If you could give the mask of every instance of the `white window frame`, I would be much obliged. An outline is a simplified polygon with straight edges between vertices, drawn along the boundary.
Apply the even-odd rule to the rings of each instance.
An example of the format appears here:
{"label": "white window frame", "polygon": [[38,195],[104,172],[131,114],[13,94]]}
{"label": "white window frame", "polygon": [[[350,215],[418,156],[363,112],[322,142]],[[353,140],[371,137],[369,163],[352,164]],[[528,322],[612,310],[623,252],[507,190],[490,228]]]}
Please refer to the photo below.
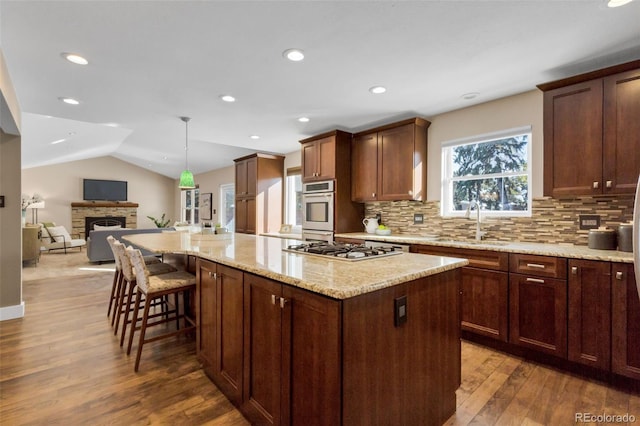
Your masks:
{"label": "white window frame", "polygon": [[494,174],[478,175],[484,178],[506,177],[526,175],[528,184],[527,201],[528,210],[510,210],[506,211],[486,210],[481,210],[481,215],[489,217],[531,217],[532,213],[532,127],[532,125],[514,128],[443,142],[441,146],[442,160],[442,164],[441,175],[442,179],[441,196],[441,217],[465,217],[465,211],[457,211],[453,210],[453,182],[463,180],[469,179],[469,177],[453,177],[452,156],[452,148],[457,146],[487,142],[519,135],[528,134],[527,159],[527,170],[524,172],[510,172]]}
{"label": "white window frame", "polygon": [[[232,198],[234,204],[235,202],[235,187],[234,183],[229,183],[220,185],[219,198],[218,223],[225,227],[228,221],[226,217],[226,207],[225,202],[226,198],[225,196],[226,192],[230,191],[234,194]],[[234,217],[232,218],[234,227],[235,227],[235,205],[234,207]],[[234,229],[226,229],[231,232],[234,232]]]}
{"label": "white window frame", "polygon": [[[181,197],[181,222],[189,222],[189,224],[193,225],[197,223],[195,220],[187,221],[187,211],[192,210],[191,218],[195,218],[196,213],[199,209],[199,188],[197,187],[193,189],[185,189],[180,191]],[[191,208],[187,208],[186,204],[186,200],[187,192],[191,193],[192,199],[197,201]],[[199,219],[199,213],[198,215],[198,221]],[[196,194],[198,195],[196,198]]]}
{"label": "white window frame", "polygon": [[297,233],[302,233],[302,224],[296,224],[295,220],[297,212],[297,205],[291,205],[290,201],[295,197],[296,188],[292,186],[290,178],[294,180],[297,175],[299,177],[301,183],[302,176],[302,172],[300,167],[287,170],[285,184],[285,223],[292,225],[292,232]]}

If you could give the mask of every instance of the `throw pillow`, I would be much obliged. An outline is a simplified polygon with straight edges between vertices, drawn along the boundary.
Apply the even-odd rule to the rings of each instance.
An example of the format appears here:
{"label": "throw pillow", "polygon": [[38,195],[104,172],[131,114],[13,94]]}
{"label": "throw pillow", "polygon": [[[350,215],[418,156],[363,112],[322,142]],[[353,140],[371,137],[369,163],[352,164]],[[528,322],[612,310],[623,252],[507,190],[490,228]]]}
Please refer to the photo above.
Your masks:
{"label": "throw pillow", "polygon": [[53,227],[46,227],[49,233],[54,242],[70,242],[72,239],[68,232],[64,226],[57,226]]}
{"label": "throw pillow", "polygon": [[104,226],[96,224],[93,225],[93,230],[103,230],[120,229],[122,228],[121,225],[114,225]]}

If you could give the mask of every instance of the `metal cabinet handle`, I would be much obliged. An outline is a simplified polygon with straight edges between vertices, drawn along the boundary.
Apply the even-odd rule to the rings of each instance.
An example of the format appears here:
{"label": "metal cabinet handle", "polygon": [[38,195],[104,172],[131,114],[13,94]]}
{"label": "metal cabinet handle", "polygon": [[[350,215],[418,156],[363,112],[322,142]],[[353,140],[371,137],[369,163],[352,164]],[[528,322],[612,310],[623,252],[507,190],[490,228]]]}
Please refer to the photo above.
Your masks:
{"label": "metal cabinet handle", "polygon": [[210,278],[214,278],[212,279],[217,280],[217,273],[209,271],[208,273],[209,277]]}
{"label": "metal cabinet handle", "polygon": [[374,193],[372,193],[372,197],[375,197],[376,194]]}
{"label": "metal cabinet handle", "polygon": [[619,271],[617,272],[616,272],[615,276],[617,280],[622,280],[623,278],[623,272]]}
{"label": "metal cabinet handle", "polygon": [[545,265],[541,264],[527,263],[527,267],[534,268],[545,269],[546,267]]}
{"label": "metal cabinet handle", "polygon": [[599,182],[595,181],[593,183],[593,189],[598,189],[599,187]]}
{"label": "metal cabinet handle", "polygon": [[276,295],[271,294],[273,295],[271,295],[271,300],[273,305],[276,305]]}
{"label": "metal cabinet handle", "polygon": [[542,279],[530,278],[526,278],[527,283],[528,282],[540,283],[544,283],[546,282]]}
{"label": "metal cabinet handle", "polygon": [[575,267],[575,266],[571,268],[571,272],[573,275],[577,275],[578,271],[578,267]]}
{"label": "metal cabinet handle", "polygon": [[606,188],[612,188],[612,182],[613,181],[610,180],[606,181]]}
{"label": "metal cabinet handle", "polygon": [[285,306],[288,302],[288,300],[284,298],[280,298],[280,307],[282,308],[286,307]]}
{"label": "metal cabinet handle", "polygon": [[409,190],[408,193],[408,195],[413,195],[413,191],[411,190]]}

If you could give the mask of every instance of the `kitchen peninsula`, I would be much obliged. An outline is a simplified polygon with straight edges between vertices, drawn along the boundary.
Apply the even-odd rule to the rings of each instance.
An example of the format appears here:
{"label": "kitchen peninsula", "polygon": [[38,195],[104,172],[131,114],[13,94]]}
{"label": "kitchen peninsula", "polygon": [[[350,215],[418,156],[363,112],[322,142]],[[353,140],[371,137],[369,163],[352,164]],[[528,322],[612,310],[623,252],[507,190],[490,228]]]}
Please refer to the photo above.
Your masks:
{"label": "kitchen peninsula", "polygon": [[172,232],[168,233],[128,235],[126,241],[159,253],[186,256],[188,265],[197,275],[195,307],[198,324],[197,353],[206,373],[235,405],[254,423],[303,425],[442,424],[454,413],[456,405],[455,392],[460,383],[459,281],[461,268],[468,260],[408,253],[376,259],[348,261],[287,252],[282,250],[300,241],[240,234],[206,235]]}

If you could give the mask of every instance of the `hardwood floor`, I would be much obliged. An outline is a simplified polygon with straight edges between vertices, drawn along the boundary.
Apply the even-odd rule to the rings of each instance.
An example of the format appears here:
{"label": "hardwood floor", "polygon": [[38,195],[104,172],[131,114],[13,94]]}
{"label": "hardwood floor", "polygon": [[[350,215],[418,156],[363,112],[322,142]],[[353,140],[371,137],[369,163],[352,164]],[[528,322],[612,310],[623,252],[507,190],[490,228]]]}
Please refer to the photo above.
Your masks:
{"label": "hardwood floor", "polygon": [[[139,374],[133,372],[134,356],[126,356],[105,317],[112,275],[109,271],[53,278],[51,272],[40,270],[45,279],[31,279],[22,285],[27,314],[22,319],[0,322],[0,425],[37,425],[50,424],[83,425],[107,424],[112,425],[161,424],[184,425],[248,425],[246,421],[204,374],[195,358],[195,341],[187,337],[169,339],[145,345]],[[457,393],[457,412],[446,425],[575,425],[575,413],[618,415],[631,414],[640,422],[640,397],[614,388],[600,382],[585,379],[471,343],[462,342],[462,384]]]}

